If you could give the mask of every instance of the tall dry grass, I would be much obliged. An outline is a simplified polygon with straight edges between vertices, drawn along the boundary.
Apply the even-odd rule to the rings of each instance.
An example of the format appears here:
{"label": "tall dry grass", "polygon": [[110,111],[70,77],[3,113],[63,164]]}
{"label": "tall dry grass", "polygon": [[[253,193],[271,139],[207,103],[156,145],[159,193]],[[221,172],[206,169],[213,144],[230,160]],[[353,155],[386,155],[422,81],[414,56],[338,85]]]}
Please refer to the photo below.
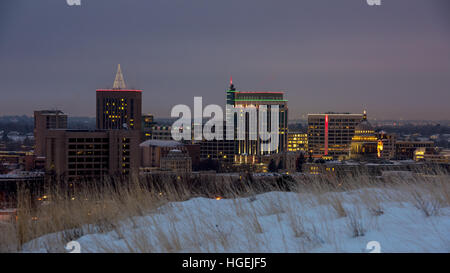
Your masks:
{"label": "tall dry grass", "polygon": [[[182,201],[201,196],[211,198],[219,196],[233,199],[234,216],[243,219],[243,226],[237,229],[244,233],[247,239],[247,249],[264,249],[264,229],[258,217],[276,215],[279,222],[283,214],[287,215],[292,232],[304,241],[298,251],[305,251],[310,246],[329,241],[336,241],[334,231],[330,230],[326,238],[319,235],[317,228],[330,229],[327,225],[328,214],[324,214],[322,223],[310,223],[289,201],[280,199],[268,199],[259,207],[244,208],[240,197],[250,197],[251,202],[258,199],[257,194],[273,191],[288,191],[301,193],[305,201],[326,207],[330,213],[346,219],[349,232],[355,237],[364,235],[365,229],[359,210],[348,211],[343,204],[344,200],[332,193],[362,189],[358,197],[369,211],[375,216],[383,214],[382,201],[410,201],[427,216],[438,215],[441,207],[450,206],[450,189],[449,174],[444,171],[438,171],[433,175],[415,175],[407,178],[396,176],[382,178],[370,176],[364,173],[348,175],[343,177],[297,175],[276,177],[253,177],[249,175],[242,175],[239,179],[223,178],[212,183],[206,183],[200,179],[192,181],[184,177],[157,177],[152,180],[133,178],[125,183],[92,183],[80,187],[76,186],[70,189],[55,187],[48,188],[45,194],[47,198],[37,203],[26,190],[19,191],[17,221],[6,223],[0,223],[0,252],[12,252],[21,251],[24,244],[42,236],[53,233],[58,234],[48,241],[45,248],[49,252],[64,252],[64,244],[88,234],[114,232],[117,239],[126,239],[126,247],[122,248],[103,242],[97,243],[104,252],[179,252],[187,248],[181,244],[187,241],[193,251],[225,251],[229,248],[233,231],[205,222],[199,222],[191,215],[183,215],[194,232],[187,234],[172,224],[168,228],[160,225],[156,217],[161,207],[170,202]],[[138,228],[143,223],[136,223],[135,216],[149,216],[146,226],[151,226],[156,236],[150,237]],[[373,196],[364,190],[369,188],[390,189],[389,193]],[[170,223],[178,222],[179,215],[169,210],[164,213]],[[122,226],[125,221],[135,230],[130,236]],[[204,243],[204,239],[214,243],[213,247]]]}

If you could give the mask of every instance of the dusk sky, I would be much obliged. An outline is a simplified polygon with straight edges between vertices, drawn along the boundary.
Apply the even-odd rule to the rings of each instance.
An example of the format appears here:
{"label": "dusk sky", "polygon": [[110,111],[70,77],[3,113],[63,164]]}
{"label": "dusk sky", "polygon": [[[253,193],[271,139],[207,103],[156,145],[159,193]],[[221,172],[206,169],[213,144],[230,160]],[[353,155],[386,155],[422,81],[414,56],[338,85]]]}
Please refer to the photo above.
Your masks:
{"label": "dusk sky", "polygon": [[171,108],[177,104],[193,105],[193,96],[202,96],[205,104],[224,104],[230,75],[239,91],[284,91],[288,102],[290,119],[306,118],[306,114],[330,111],[359,113],[366,108],[371,119],[408,119],[449,120],[450,113],[450,0],[382,0],[382,6],[368,6],[364,0],[81,0],[82,6],[68,6],[65,0],[0,0],[0,115],[32,115],[34,110],[59,108],[71,116],[95,116],[95,89],[112,87],[118,62],[121,66],[127,87],[143,89],[143,113],[152,113],[157,117],[169,117]]}

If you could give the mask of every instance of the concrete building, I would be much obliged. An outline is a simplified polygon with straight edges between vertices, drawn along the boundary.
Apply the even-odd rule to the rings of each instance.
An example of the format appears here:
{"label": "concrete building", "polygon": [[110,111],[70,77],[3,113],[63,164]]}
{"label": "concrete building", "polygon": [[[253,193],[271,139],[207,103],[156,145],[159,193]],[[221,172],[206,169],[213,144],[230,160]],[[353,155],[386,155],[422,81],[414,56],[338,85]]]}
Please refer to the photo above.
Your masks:
{"label": "concrete building", "polygon": [[90,178],[101,179],[106,175],[119,175],[138,174],[140,164],[139,151],[139,144],[140,136],[138,131],[130,130],[49,130],[46,139],[46,170],[58,176],[62,176],[71,180],[75,180],[79,178]]}
{"label": "concrete building", "polygon": [[118,129],[141,130],[142,100],[142,90],[127,89],[123,77],[119,63],[115,80],[112,89],[100,89],[96,90],[96,123],[97,129],[105,130]]}
{"label": "concrete building", "polygon": [[308,114],[308,149],[315,157],[330,157],[338,159],[340,157],[347,157],[349,153],[351,141],[355,131],[356,126],[362,121],[364,114],[336,113],[329,112],[324,114]]}
{"label": "concrete building", "polygon": [[35,155],[40,157],[45,156],[45,149],[46,151],[45,142],[45,138],[47,134],[48,130],[55,129],[67,129],[67,115],[62,112],[63,111],[57,110],[42,110],[40,111],[34,111],[34,127],[35,149]]}

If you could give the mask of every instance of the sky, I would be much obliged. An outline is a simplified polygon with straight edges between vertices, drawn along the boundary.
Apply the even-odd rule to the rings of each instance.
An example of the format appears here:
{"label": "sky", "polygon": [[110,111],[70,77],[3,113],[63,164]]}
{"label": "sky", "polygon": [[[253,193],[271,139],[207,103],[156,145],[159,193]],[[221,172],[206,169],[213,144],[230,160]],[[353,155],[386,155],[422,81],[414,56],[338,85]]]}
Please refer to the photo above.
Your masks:
{"label": "sky", "polygon": [[366,108],[370,119],[449,120],[450,113],[450,0],[382,0],[382,6],[370,6],[363,0],[81,0],[81,6],[68,6],[65,0],[0,0],[0,115],[32,115],[33,110],[60,108],[70,116],[95,116],[95,89],[112,87],[117,66],[120,62],[127,87],[143,89],[143,113],[153,113],[156,117],[169,117],[171,108],[179,103],[193,106],[193,96],[202,96],[204,104],[224,104],[230,75],[237,89],[243,91],[284,91],[288,102],[290,119],[304,119],[307,113],[318,113],[330,111],[360,113]]}

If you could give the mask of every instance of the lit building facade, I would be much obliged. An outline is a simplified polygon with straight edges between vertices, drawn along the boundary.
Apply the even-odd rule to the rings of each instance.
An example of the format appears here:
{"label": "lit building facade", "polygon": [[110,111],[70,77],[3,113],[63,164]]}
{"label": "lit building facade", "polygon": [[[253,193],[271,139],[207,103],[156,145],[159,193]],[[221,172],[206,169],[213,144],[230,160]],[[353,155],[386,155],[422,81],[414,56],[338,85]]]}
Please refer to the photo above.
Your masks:
{"label": "lit building facade", "polygon": [[288,132],[288,145],[287,150],[290,152],[307,151],[308,145],[308,135],[307,133],[299,132]]}
{"label": "lit building facade", "polygon": [[[227,92],[227,105],[232,106],[238,109],[238,113],[230,113],[227,108],[226,117],[227,120],[231,119],[234,125],[234,132],[236,137],[236,129],[238,125],[238,115],[243,116],[245,127],[245,138],[242,140],[237,140],[237,144],[235,148],[235,155],[234,159],[235,163],[239,163],[252,164],[260,162],[260,157],[269,154],[287,152],[288,110],[287,101],[284,97],[284,92],[249,92],[237,91],[231,81],[230,89]],[[263,144],[260,139],[259,130],[257,130],[256,140],[252,140],[249,129],[250,127],[250,116],[248,112],[245,112],[250,108],[256,108],[256,123],[259,124],[259,113],[261,105],[267,105],[267,110],[270,115],[271,106],[279,106],[279,111],[278,146],[275,151],[266,151],[262,150]],[[268,118],[268,129],[271,125],[270,118]],[[232,130],[230,128],[226,130]]]}
{"label": "lit building facade", "polygon": [[97,129],[105,130],[118,129],[141,130],[142,123],[141,125],[142,90],[128,89],[126,87],[121,70],[120,65],[119,65],[114,83],[112,89],[100,89],[96,90],[96,123]]}
{"label": "lit building facade", "polygon": [[329,112],[331,113],[319,114],[308,114],[308,150],[315,156],[330,157],[335,158],[344,157],[348,157],[351,141],[354,135],[356,126],[362,121],[364,114],[336,113]]}
{"label": "lit building facade", "polygon": [[357,160],[372,160],[378,158],[377,149],[378,140],[376,136],[375,132],[370,124],[367,120],[364,114],[363,121],[358,124],[355,128],[355,132],[353,137],[352,137],[350,153],[350,159]]}
{"label": "lit building facade", "polygon": [[395,146],[396,140],[396,135],[394,134],[389,134],[383,131],[376,133],[378,139],[377,144],[377,153],[379,158],[387,160],[394,159],[396,150]]}

